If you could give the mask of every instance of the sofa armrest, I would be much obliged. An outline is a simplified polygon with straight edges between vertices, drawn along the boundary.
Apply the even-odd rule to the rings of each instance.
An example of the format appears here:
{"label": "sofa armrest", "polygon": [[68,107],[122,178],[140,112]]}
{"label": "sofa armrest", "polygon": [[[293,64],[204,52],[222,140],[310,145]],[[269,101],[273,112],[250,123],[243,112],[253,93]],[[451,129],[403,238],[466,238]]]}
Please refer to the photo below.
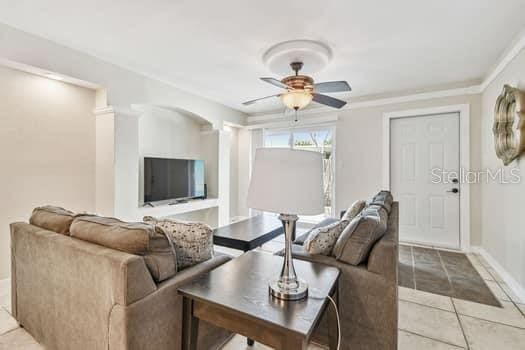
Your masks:
{"label": "sofa armrest", "polygon": [[[123,305],[128,305],[154,292],[157,288],[142,257],[104,247],[50,231],[23,222],[11,223],[11,242],[13,271],[14,277],[13,286],[14,292],[26,292],[30,294],[30,290],[18,290],[17,281],[25,286],[32,281],[39,279],[45,279],[49,281],[46,286],[51,294],[53,288],[69,290],[68,296],[72,297],[77,294],[81,296],[100,293],[102,298],[103,290],[111,297],[111,302]],[[61,280],[59,276],[69,277]],[[90,290],[85,290],[88,285]],[[45,288],[40,285],[39,289]]]}
{"label": "sofa armrest", "polygon": [[210,271],[232,259],[230,256],[225,254],[215,254],[212,258],[206,261],[178,272],[175,276],[167,280],[162,282],[158,286],[158,290],[163,289],[170,288],[173,286],[177,287],[185,283],[189,282],[199,276]]}

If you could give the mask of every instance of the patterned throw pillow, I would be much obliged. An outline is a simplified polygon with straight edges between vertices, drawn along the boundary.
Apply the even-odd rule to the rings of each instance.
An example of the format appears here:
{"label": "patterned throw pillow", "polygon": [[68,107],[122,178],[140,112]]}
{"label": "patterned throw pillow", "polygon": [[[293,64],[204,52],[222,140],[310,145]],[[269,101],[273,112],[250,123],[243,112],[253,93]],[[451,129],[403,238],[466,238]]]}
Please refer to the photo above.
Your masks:
{"label": "patterned throw pillow", "polygon": [[179,271],[186,268],[196,265],[213,257],[213,230],[207,225],[203,223],[193,222],[186,222],[168,219],[157,219],[149,216],[145,216],[143,221],[154,225],[156,230],[165,234],[170,238],[175,248],[178,268]]}
{"label": "patterned throw pillow", "polygon": [[342,220],[348,221],[348,223],[360,213],[366,205],[366,201],[362,200],[358,200],[353,203],[343,215],[341,219]]}
{"label": "patterned throw pillow", "polygon": [[303,245],[305,251],[311,254],[318,254],[330,256],[338,238],[345,226],[346,221],[337,221],[337,222],[330,224],[326,226],[317,228],[311,231],[305,241]]}

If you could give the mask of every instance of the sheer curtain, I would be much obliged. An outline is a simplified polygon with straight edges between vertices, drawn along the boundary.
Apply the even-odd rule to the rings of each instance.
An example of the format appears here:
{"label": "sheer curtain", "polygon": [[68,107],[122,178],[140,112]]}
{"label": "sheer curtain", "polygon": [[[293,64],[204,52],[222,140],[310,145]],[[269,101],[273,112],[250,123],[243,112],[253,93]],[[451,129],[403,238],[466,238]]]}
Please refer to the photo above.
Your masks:
{"label": "sheer curtain", "polygon": [[323,180],[325,200],[325,212],[317,216],[301,216],[301,221],[319,222],[326,217],[335,215],[334,208],[335,204],[334,197],[335,163],[334,164],[335,152],[335,128],[331,126],[318,126],[314,127],[286,129],[265,129],[263,133],[263,147],[288,147],[296,149],[308,150],[323,153]]}

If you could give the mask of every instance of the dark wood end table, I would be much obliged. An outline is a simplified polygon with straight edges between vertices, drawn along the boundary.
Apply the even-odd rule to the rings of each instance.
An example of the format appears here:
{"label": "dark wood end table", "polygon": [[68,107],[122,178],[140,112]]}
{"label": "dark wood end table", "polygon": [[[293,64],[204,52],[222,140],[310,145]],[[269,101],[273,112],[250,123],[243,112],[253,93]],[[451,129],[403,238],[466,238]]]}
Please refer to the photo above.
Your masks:
{"label": "dark wood end table", "polygon": [[[268,290],[268,283],[279,275],[282,266],[283,258],[265,253],[251,251],[215,269],[178,289],[183,297],[183,350],[196,350],[199,320],[204,320],[215,325],[277,349],[290,350],[305,349],[313,331],[328,304],[328,300],[322,295],[331,295],[338,304],[337,287],[340,269],[324,265],[297,260],[293,260],[299,277],[306,281],[310,287],[310,296],[305,300],[285,302],[270,296]],[[330,349],[335,349],[337,341],[337,321],[334,308],[328,307],[329,317]]]}

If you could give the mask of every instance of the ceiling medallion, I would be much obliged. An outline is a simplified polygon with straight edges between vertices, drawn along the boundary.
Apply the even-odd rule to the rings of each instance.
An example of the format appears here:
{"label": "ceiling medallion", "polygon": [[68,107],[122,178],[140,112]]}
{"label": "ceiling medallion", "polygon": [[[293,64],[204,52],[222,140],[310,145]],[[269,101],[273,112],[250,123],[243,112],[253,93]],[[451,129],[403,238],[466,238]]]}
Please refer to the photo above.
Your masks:
{"label": "ceiling medallion", "polygon": [[263,54],[262,59],[263,63],[275,74],[282,75],[289,73],[290,65],[291,62],[302,62],[305,68],[304,69],[305,74],[311,74],[319,72],[329,63],[332,58],[332,51],[326,44],[316,41],[315,40],[292,40],[279,43],[272,46]]}
{"label": "ceiling medallion", "polygon": [[497,99],[494,112],[494,117],[493,130],[495,149],[497,157],[503,161],[504,165],[508,165],[522,153],[525,148],[525,92],[505,84],[502,92]]}
{"label": "ceiling medallion", "polygon": [[[350,92],[352,87],[344,80],[324,82],[315,82],[313,77],[308,75],[325,67],[332,57],[332,53],[329,47],[322,43],[309,40],[293,40],[277,44],[268,49],[263,56],[263,62],[275,73],[286,76],[279,79],[271,77],[261,77],[260,79],[265,82],[281,89],[281,91],[272,95],[254,99],[243,102],[243,106],[249,106],[265,100],[279,98],[286,107],[296,112],[310,105],[311,102],[338,109],[346,105],[346,101],[327,95],[331,93]],[[290,75],[290,68],[294,73]],[[308,73],[303,73],[304,69]]]}

